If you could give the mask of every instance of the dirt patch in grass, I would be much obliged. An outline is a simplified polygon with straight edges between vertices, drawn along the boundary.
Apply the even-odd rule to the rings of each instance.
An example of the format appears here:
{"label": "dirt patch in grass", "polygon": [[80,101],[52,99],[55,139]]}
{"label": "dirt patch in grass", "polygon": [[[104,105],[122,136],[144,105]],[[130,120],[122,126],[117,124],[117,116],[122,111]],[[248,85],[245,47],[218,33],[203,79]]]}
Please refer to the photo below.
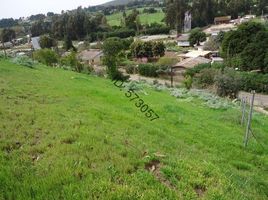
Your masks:
{"label": "dirt patch in grass", "polygon": [[196,193],[199,198],[203,197],[206,191],[206,188],[201,186],[196,186],[194,189]]}
{"label": "dirt patch in grass", "polygon": [[2,147],[2,150],[8,153],[10,153],[14,150],[20,149],[22,145],[22,143],[17,141],[16,142],[12,142],[7,144]]}
{"label": "dirt patch in grass", "polygon": [[149,172],[153,173],[153,174],[157,180],[161,182],[164,185],[169,188],[173,190],[177,190],[176,189],[169,180],[168,180],[162,175],[161,170],[161,162],[159,160],[155,159],[145,164],[145,170],[149,171]]}
{"label": "dirt patch in grass", "polygon": [[69,137],[65,138],[61,140],[61,144],[72,144],[76,142],[76,138],[72,137]]}

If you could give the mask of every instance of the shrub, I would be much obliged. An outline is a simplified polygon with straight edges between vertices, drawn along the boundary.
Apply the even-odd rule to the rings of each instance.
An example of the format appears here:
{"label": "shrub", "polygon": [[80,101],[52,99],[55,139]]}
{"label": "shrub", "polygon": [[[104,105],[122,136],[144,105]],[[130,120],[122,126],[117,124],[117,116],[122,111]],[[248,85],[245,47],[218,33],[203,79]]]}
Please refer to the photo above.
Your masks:
{"label": "shrub", "polygon": [[184,79],[183,83],[186,89],[188,89],[188,90],[192,88],[192,85],[193,81],[191,76],[186,76],[185,81]]}
{"label": "shrub", "polygon": [[244,73],[240,73],[240,74],[242,81],[241,90],[247,91],[250,92],[251,90],[255,90],[256,92],[263,93],[267,93],[268,95],[268,74],[261,74],[246,72],[242,72]]}
{"label": "shrub", "polygon": [[196,74],[201,72],[200,71],[206,68],[210,68],[212,66],[209,64],[198,64],[200,65],[196,65],[194,68],[188,69],[186,70],[185,75],[186,76],[188,75],[192,77]]}
{"label": "shrub", "polygon": [[129,74],[134,74],[136,66],[134,65],[129,65],[127,66],[126,67],[126,72]]}
{"label": "shrub", "polygon": [[5,54],[1,53],[0,54],[0,59],[5,59]]}
{"label": "shrub", "polygon": [[51,66],[57,63],[58,63],[58,56],[53,50],[47,49],[40,49],[42,50],[35,51],[33,54],[34,59],[43,64],[48,65],[46,66]]}
{"label": "shrub", "polygon": [[199,74],[195,77],[195,83],[202,88],[205,88],[206,87],[214,84],[216,75],[218,74],[218,70],[213,68],[206,68],[202,70],[201,70]]}
{"label": "shrub", "polygon": [[24,66],[31,68],[33,68],[34,64],[34,61],[28,57],[26,56],[19,56],[15,57],[12,61],[13,63]]}
{"label": "shrub", "polygon": [[42,49],[46,48],[50,48],[56,46],[57,44],[56,40],[51,37],[47,35],[44,35],[40,37],[40,45]]}
{"label": "shrub", "polygon": [[217,90],[217,94],[220,96],[227,96],[231,98],[236,98],[238,93],[240,90],[242,81],[241,76],[238,75],[234,70],[230,69],[226,69],[223,71],[225,72],[220,74],[215,77],[215,83]]}
{"label": "shrub", "polygon": [[118,29],[120,30],[116,30],[112,32],[105,33],[104,36],[105,37],[107,38],[112,37],[127,38],[133,36],[135,36],[136,33],[135,30],[131,29]]}
{"label": "shrub", "polygon": [[158,60],[157,64],[163,66],[168,66],[169,67],[175,65],[178,61],[176,58],[162,57]]}
{"label": "shrub", "polygon": [[127,75],[125,75],[121,72],[117,70],[110,72],[110,76],[112,80],[118,80],[125,81],[129,79],[130,77]]}
{"label": "shrub", "polygon": [[209,51],[215,51],[219,49],[220,47],[220,43],[219,43],[213,38],[209,38],[211,39],[204,44],[204,48],[202,49]]}
{"label": "shrub", "polygon": [[148,28],[140,33],[147,35],[152,35],[165,34],[169,34],[170,30],[170,28],[165,26],[161,26],[163,27],[156,27]]}
{"label": "shrub", "polygon": [[60,59],[60,64],[64,66],[70,66],[70,68],[74,71],[78,72],[82,72],[84,68],[83,64],[79,62],[76,56],[76,54],[73,50],[70,54]]}
{"label": "shrub", "polygon": [[151,77],[158,77],[158,73],[157,72],[159,68],[159,66],[152,64],[140,64],[138,67],[139,74],[144,76]]}

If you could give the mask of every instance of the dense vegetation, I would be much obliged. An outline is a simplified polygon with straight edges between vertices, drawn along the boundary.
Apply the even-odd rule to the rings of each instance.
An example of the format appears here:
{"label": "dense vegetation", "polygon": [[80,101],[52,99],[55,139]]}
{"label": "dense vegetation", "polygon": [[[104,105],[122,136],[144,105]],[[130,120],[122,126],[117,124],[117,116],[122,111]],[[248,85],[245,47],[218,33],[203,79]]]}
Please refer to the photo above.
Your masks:
{"label": "dense vegetation", "polygon": [[177,29],[180,33],[183,29],[184,14],[187,10],[191,12],[193,20],[193,27],[202,27],[214,23],[214,17],[218,16],[231,15],[233,18],[250,13],[260,15],[264,12],[264,13],[268,12],[267,1],[265,0],[222,0],[167,0],[166,9],[166,23],[170,25],[170,27]]}
{"label": "dense vegetation", "polygon": [[248,23],[244,23],[239,26],[237,30],[229,32],[225,35],[222,45],[222,56],[226,57],[226,62],[230,67],[237,68],[240,70],[244,71],[259,70],[263,73],[268,72],[268,29],[263,25],[259,23],[252,22]]}
{"label": "dense vegetation", "polygon": [[267,199],[267,153],[268,145],[267,141],[268,122],[267,117],[256,113],[254,114],[252,127],[262,146],[252,138],[247,149],[243,149],[243,140],[244,130],[239,123],[240,116],[239,107],[226,110],[208,108],[204,102],[193,97],[185,100],[176,99],[167,92],[161,92],[142,86],[142,90],[137,91],[140,97],[158,113],[160,117],[159,121],[151,122],[124,95],[125,91],[121,91],[113,85],[111,81],[68,71],[36,65],[32,69],[1,60],[0,65],[0,194],[0,199],[14,199],[18,200],[33,199],[69,199],[73,200],[94,199],[173,199],[231,199],[262,200]]}
{"label": "dense vegetation", "polygon": [[206,64],[202,64],[190,69],[189,68],[184,76],[189,76],[193,78],[193,84],[198,87],[203,88],[207,88],[213,86],[216,88],[218,95],[223,96],[227,96],[232,98],[236,98],[239,91],[245,91],[250,92],[254,90],[259,93],[263,93],[268,94],[268,74],[262,74],[250,72],[245,72],[237,71],[231,68],[227,67],[223,64],[212,64],[214,65]]}

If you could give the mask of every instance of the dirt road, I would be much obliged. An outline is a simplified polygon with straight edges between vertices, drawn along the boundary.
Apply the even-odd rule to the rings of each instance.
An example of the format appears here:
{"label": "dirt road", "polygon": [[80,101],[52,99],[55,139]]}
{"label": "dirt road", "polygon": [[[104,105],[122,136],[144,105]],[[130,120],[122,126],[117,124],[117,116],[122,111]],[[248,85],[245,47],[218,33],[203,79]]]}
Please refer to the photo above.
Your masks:
{"label": "dirt road", "polygon": [[[263,107],[268,107],[268,95],[256,94],[255,97],[254,105],[256,106]],[[250,102],[252,95],[251,93],[244,92],[240,92],[238,96],[239,100],[240,99],[244,98],[242,97],[246,98],[248,103]]]}

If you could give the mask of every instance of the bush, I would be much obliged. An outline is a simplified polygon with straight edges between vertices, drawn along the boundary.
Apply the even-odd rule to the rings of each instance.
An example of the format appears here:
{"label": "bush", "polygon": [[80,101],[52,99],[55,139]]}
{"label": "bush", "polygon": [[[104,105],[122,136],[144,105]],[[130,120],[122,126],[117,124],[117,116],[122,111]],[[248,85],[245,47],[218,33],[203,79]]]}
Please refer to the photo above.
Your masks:
{"label": "bush", "polygon": [[226,69],[225,68],[224,73],[220,74],[215,77],[215,83],[217,90],[217,94],[220,96],[227,96],[231,98],[236,98],[238,93],[240,90],[242,85],[242,81],[241,76],[231,69]]}
{"label": "bush", "polygon": [[169,34],[170,30],[170,28],[165,26],[161,26],[163,27],[156,27],[148,28],[140,33],[147,35],[152,35],[165,34]]}
{"label": "bush", "polygon": [[1,53],[0,54],[0,59],[5,59],[5,54]]}
{"label": "bush", "polygon": [[126,38],[135,36],[136,34],[135,30],[131,29],[121,29],[111,32],[109,32],[104,34],[104,37],[109,38],[109,37],[113,37]]}
{"label": "bush", "polygon": [[136,66],[134,65],[129,65],[127,66],[126,67],[126,72],[129,74],[134,74]]}
{"label": "bush", "polygon": [[188,90],[192,88],[192,85],[193,81],[191,76],[186,76],[185,81],[184,79],[183,83],[186,89],[188,89]]}
{"label": "bush", "polygon": [[244,73],[240,73],[240,74],[242,81],[243,85],[242,83],[241,90],[242,90],[250,92],[251,90],[255,90],[255,91],[260,93],[264,93],[268,94],[268,74],[261,74],[246,72],[242,72]]}
{"label": "bush", "polygon": [[26,56],[19,56],[15,57],[12,61],[13,63],[24,66],[31,68],[33,68],[34,64],[35,64],[33,60]]}
{"label": "bush", "polygon": [[117,70],[110,72],[110,76],[112,80],[118,80],[125,81],[129,79],[130,77],[127,75],[123,75],[123,73]]}
{"label": "bush", "polygon": [[48,66],[52,66],[57,63],[58,63],[58,56],[53,50],[47,49],[40,49],[42,50],[35,51],[33,54],[34,59],[41,63],[46,65]]}
{"label": "bush", "polygon": [[178,61],[176,58],[162,57],[158,60],[157,64],[163,66],[168,66],[169,67],[175,65]]}
{"label": "bush", "polygon": [[186,77],[187,75],[192,77],[196,74],[201,72],[200,71],[206,68],[210,68],[212,66],[209,64],[198,64],[200,65],[196,65],[194,68],[188,69],[186,70],[185,75]]}
{"label": "bush", "polygon": [[206,87],[214,84],[216,75],[217,75],[219,70],[212,68],[206,68],[202,70],[201,70],[199,74],[195,77],[195,83],[202,88],[205,88]]}
{"label": "bush", "polygon": [[83,71],[84,67],[82,63],[79,62],[76,56],[76,54],[73,50],[70,54],[60,59],[60,64],[64,66],[68,66],[74,71],[79,72],[79,73]]}
{"label": "bush", "polygon": [[159,68],[159,66],[152,64],[140,64],[138,67],[139,74],[144,76],[151,77],[158,77],[158,73],[157,72]]}
{"label": "bush", "polygon": [[57,44],[56,40],[51,37],[47,35],[44,35],[40,37],[40,41],[39,42],[42,49],[46,48],[50,48],[56,46]]}

